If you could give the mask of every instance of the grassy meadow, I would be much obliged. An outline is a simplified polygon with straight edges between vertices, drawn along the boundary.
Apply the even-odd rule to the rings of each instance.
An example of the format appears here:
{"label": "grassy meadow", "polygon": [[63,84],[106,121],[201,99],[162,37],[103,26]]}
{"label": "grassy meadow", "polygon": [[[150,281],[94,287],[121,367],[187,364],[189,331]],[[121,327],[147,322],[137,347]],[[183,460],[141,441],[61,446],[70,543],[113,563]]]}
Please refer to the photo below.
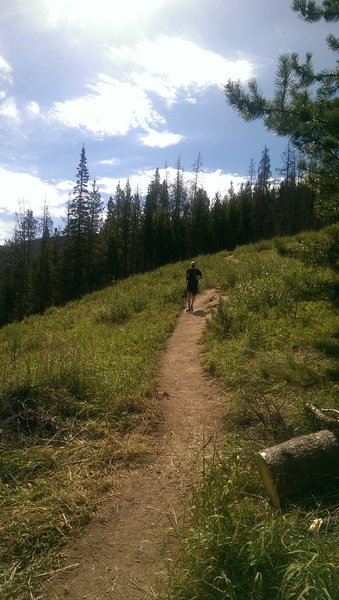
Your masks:
{"label": "grassy meadow", "polygon": [[304,409],[305,403],[310,401],[322,407],[339,408],[338,384],[339,380],[339,321],[338,314],[339,226],[333,226],[318,233],[305,233],[292,238],[283,238],[235,249],[233,260],[228,264],[222,286],[225,291],[206,332],[204,358],[206,369],[219,380],[225,392],[225,445],[205,462],[200,486],[194,490],[192,507],[188,509],[183,522],[175,531],[181,547],[181,556],[174,568],[172,587],[165,597],[172,600],[339,600],[339,488],[325,490],[321,495],[301,499],[286,506],[281,513],[272,509],[260,483],[254,459],[255,451],[299,435],[322,429]]}
{"label": "grassy meadow", "polygon": [[101,497],[113,485],[116,468],[136,460],[143,460],[152,449],[150,432],[156,427],[158,416],[154,393],[159,360],[165,341],[173,329],[184,300],[184,265],[175,265],[141,276],[136,276],[63,307],[51,308],[42,316],[31,317],[20,323],[9,325],[0,330],[0,441],[1,445],[0,464],[0,599],[32,598],[46,574],[58,567],[57,553],[64,543],[89,521]]}
{"label": "grassy meadow", "polygon": [[[182,551],[173,572],[173,581],[166,597],[175,600],[251,599],[256,600],[338,600],[338,496],[331,492],[306,506],[292,505],[280,515],[271,509],[252,463],[255,450],[295,435],[315,430],[319,427],[302,408],[309,399],[323,407],[338,407],[338,269],[339,228],[334,226],[319,232],[237,248],[231,261],[225,252],[196,259],[204,274],[203,287],[219,287],[221,298],[204,337],[204,358],[206,369],[219,380],[225,391],[225,445],[205,464],[199,489],[194,490],[194,502],[176,532]],[[0,599],[38,600],[40,583],[63,564],[57,559],[61,549],[91,519],[101,498],[114,484],[116,469],[146,458],[152,450],[152,434],[159,418],[155,392],[159,358],[185,301],[184,262],[130,278],[104,290],[0,330]],[[310,532],[309,527],[315,518],[324,518],[318,535]]]}

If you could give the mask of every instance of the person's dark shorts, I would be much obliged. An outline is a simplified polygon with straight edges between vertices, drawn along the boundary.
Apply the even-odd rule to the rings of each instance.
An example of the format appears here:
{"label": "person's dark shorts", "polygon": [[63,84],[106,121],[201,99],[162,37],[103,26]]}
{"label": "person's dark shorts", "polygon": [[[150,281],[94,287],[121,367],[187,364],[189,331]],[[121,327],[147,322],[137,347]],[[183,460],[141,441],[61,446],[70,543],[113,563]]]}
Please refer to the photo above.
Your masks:
{"label": "person's dark shorts", "polygon": [[187,292],[191,293],[195,295],[197,294],[198,286],[198,282],[194,280],[192,281],[188,281],[187,284]]}

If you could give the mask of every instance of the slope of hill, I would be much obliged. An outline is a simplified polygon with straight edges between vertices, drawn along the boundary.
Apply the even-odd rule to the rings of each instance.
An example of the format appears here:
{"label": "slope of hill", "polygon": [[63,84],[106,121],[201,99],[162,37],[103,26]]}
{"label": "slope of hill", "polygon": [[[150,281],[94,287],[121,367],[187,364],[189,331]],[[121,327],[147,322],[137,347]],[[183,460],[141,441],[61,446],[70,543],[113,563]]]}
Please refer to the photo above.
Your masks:
{"label": "slope of hill", "polygon": [[287,439],[321,429],[324,425],[314,420],[305,410],[305,404],[310,401],[324,408],[339,409],[338,384],[339,329],[338,308],[339,227],[337,225],[317,234],[303,234],[237,249],[224,277],[230,287],[228,299],[220,301],[205,340],[205,367],[220,380],[228,398],[225,410],[226,444],[203,474],[201,483],[195,493],[189,520],[189,529],[179,526],[178,533],[182,550],[181,562],[175,569],[172,588],[166,597],[175,600],[249,599],[254,600],[339,600],[339,549],[337,544],[339,527],[339,503],[338,484],[305,492],[299,485],[300,497],[290,498],[280,514],[272,508],[259,480],[254,454],[259,450]]}
{"label": "slope of hill", "polygon": [[[272,590],[280,588],[276,598],[332,598],[329,591],[318,597],[305,589],[334,589],[333,530],[323,531],[317,554],[313,560],[315,542],[306,525],[319,513],[330,510],[327,498],[316,512],[313,506],[308,513],[295,511],[291,517],[274,518],[251,466],[252,453],[257,447],[316,427],[304,413],[303,404],[311,397],[323,406],[335,406],[338,372],[335,363],[339,327],[336,320],[338,252],[338,226],[323,231],[237,249],[236,261],[225,260],[225,253],[200,258],[199,264],[205,275],[203,286],[231,290],[231,302],[221,300],[205,338],[205,367],[221,381],[231,401],[227,411],[227,447],[203,481],[204,511],[192,515],[193,542],[185,535],[185,561],[182,570],[177,571],[171,598],[232,598],[272,598]],[[32,598],[45,574],[58,567],[58,550],[89,521],[100,499],[113,483],[117,466],[143,459],[153,448],[150,432],[160,418],[154,397],[159,360],[167,339],[184,304],[184,265],[179,263],[142,276],[131,277],[111,288],[86,296],[81,300],[1,329],[0,404],[2,454],[0,459],[2,598]],[[306,566],[312,560],[312,578]],[[232,523],[228,531],[223,528],[224,523]],[[338,499],[332,495],[332,509]],[[202,529],[207,535],[201,544]],[[294,568],[298,575],[289,577]],[[271,557],[281,555],[281,562]]]}

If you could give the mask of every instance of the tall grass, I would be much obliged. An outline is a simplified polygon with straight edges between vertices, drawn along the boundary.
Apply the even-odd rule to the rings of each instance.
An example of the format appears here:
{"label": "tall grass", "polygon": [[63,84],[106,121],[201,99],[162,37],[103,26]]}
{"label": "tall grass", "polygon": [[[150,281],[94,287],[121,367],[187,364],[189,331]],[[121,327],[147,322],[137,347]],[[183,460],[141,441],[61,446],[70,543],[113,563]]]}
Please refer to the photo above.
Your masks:
{"label": "tall grass", "polygon": [[[338,556],[335,552],[338,532],[328,529],[315,536],[309,529],[315,516],[310,512],[302,513],[295,508],[282,515],[274,514],[263,497],[254,471],[239,464],[241,457],[237,459],[225,453],[222,459],[216,452],[202,475],[201,487],[194,490],[192,507],[176,532],[180,540],[181,560],[174,568],[172,588],[166,597],[177,600],[250,600],[326,600],[336,600],[338,596]],[[329,514],[319,510],[317,516]]]}
{"label": "tall grass", "polygon": [[31,317],[20,323],[6,326],[0,332],[0,417],[1,421],[0,440],[2,453],[0,459],[0,595],[1,599],[30,598],[41,580],[41,574],[58,566],[56,551],[90,519],[101,496],[113,483],[117,465],[140,459],[152,450],[149,432],[157,425],[157,405],[153,399],[160,353],[182,307],[185,286],[183,265],[178,264],[141,276],[132,277],[112,287],[62,307],[49,309],[44,316]]}
{"label": "tall grass", "polygon": [[[194,501],[178,534],[182,551],[169,597],[175,600],[229,598],[233,599],[338,600],[338,554],[335,546],[337,497],[324,498],[309,507],[294,506],[282,516],[273,513],[262,490],[253,463],[253,454],[258,448],[317,427],[302,408],[309,398],[323,406],[337,406],[338,348],[336,231],[335,226],[320,233],[239,248],[234,252],[238,262],[228,260],[228,252],[196,258],[204,276],[202,286],[219,288],[221,298],[205,337],[204,363],[228,393],[225,419],[226,443],[204,467],[200,488],[194,491]],[[158,416],[154,393],[160,355],[184,302],[184,273],[186,265],[178,263],[145,275],[133,277],[61,308],[51,308],[45,314],[0,329],[0,442],[1,446],[0,469],[0,598],[24,600],[34,597],[45,574],[59,567],[59,549],[90,520],[101,497],[113,485],[117,467],[142,459],[153,449],[149,432],[155,428]],[[318,536],[309,531],[310,524],[319,515],[324,523]]]}
{"label": "tall grass", "polygon": [[[229,263],[218,254],[211,259],[220,265],[212,267],[217,285],[228,293],[220,298],[205,336],[204,359],[206,368],[218,378],[226,393],[225,418],[225,445],[204,465],[201,486],[194,490],[191,508],[175,532],[181,545],[181,556],[174,569],[172,585],[166,596],[172,600],[213,600],[217,599],[248,600],[339,600],[339,550],[338,546],[339,498],[337,491],[325,490],[322,496],[307,498],[286,507],[283,513],[277,513],[270,506],[258,477],[254,459],[257,450],[297,435],[321,428],[304,410],[305,403],[311,401],[323,407],[339,408],[338,391],[339,320],[337,311],[338,295],[338,225],[316,233],[306,233],[296,237],[237,249],[234,253],[238,262]],[[312,523],[320,517],[322,525],[318,533],[309,530]]]}

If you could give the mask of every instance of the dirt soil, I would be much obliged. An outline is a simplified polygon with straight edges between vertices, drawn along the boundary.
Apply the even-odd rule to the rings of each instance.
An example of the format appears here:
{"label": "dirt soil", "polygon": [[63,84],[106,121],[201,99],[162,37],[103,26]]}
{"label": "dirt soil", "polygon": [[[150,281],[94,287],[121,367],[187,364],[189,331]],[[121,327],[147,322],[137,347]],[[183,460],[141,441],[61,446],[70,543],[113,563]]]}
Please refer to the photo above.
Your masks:
{"label": "dirt soil", "polygon": [[130,600],[147,600],[159,598],[159,593],[166,588],[168,568],[175,558],[175,544],[168,535],[168,531],[190,502],[190,491],[203,457],[212,453],[221,435],[222,409],[220,391],[203,369],[200,358],[201,338],[211,307],[217,304],[217,291],[203,290],[196,298],[194,313],[184,312],[179,316],[175,330],[169,339],[160,365],[158,391],[162,419],[156,438],[156,450],[152,460],[131,470],[118,474],[117,486],[100,508],[97,515],[83,535],[65,553],[65,568],[47,584],[43,598],[47,600],[101,600],[105,599]]}

